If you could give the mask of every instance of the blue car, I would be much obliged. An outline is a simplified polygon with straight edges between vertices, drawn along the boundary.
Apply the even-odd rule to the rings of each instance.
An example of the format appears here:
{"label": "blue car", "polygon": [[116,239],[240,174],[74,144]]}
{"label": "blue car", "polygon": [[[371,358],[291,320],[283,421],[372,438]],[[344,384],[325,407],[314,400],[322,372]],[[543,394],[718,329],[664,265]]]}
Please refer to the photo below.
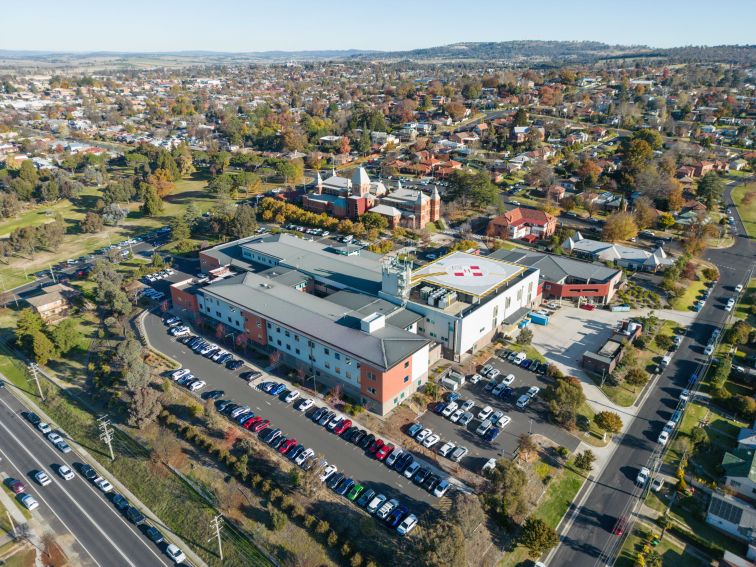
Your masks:
{"label": "blue car", "polygon": [[410,511],[404,505],[400,505],[395,508],[389,515],[386,519],[386,524],[392,528],[396,528],[406,516]]}
{"label": "blue car", "polygon": [[527,369],[531,365],[533,361],[530,359],[525,359],[520,365],[522,368]]}
{"label": "blue car", "polygon": [[499,435],[501,431],[501,429],[497,427],[491,427],[485,434],[483,437],[484,440],[488,442],[493,442]]}
{"label": "blue car", "polygon": [[408,435],[413,438],[420,432],[423,428],[422,424],[416,423],[409,427],[409,428],[407,432]]}
{"label": "blue car", "polygon": [[432,411],[437,414],[441,414],[444,409],[447,405],[447,403],[443,402],[439,402],[433,407]]}
{"label": "blue car", "polygon": [[459,399],[461,398],[461,394],[454,392],[452,392],[447,395],[447,402],[450,403],[454,402]]}
{"label": "blue car", "polygon": [[286,386],[283,384],[278,384],[278,385],[271,389],[269,393],[274,396],[278,396],[279,395],[286,390]]}
{"label": "blue car", "polygon": [[513,390],[510,386],[505,386],[498,396],[501,398],[506,399],[510,398],[513,394]]}

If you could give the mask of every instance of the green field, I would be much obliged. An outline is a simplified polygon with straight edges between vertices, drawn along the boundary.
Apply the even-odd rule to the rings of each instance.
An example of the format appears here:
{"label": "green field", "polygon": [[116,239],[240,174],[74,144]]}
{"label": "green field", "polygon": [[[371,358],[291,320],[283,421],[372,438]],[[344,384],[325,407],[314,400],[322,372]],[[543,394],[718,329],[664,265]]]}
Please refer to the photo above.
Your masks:
{"label": "green field", "polygon": [[741,219],[750,238],[756,238],[756,195],[746,203],[743,203],[747,194],[752,194],[756,193],[756,183],[750,183],[739,185],[732,190],[731,196],[737,207]]}
{"label": "green field", "polygon": [[[662,558],[662,567],[693,567],[706,565],[707,564],[697,557],[690,554],[685,554],[683,548],[673,542],[668,538],[664,538],[657,546],[653,548]],[[644,544],[648,540],[647,535],[651,530],[644,525],[643,527],[634,529],[632,534],[629,535],[615,564],[619,567],[633,567],[638,553],[642,551]],[[658,534],[660,530],[653,530]]]}
{"label": "green field", "polygon": [[751,309],[756,299],[756,278],[752,278],[749,282],[747,287],[744,292],[740,301],[736,304],[734,312],[735,317],[742,319],[749,323],[752,326],[756,326],[756,314],[753,313]]}

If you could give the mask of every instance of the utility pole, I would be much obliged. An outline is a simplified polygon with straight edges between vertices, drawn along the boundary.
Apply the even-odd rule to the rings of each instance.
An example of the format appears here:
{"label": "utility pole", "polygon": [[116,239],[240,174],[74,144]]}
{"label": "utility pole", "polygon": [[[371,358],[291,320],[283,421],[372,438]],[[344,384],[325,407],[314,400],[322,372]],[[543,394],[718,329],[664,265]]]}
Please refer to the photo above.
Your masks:
{"label": "utility pole", "polygon": [[210,524],[211,529],[216,533],[208,539],[208,542],[212,540],[215,537],[217,537],[219,556],[220,560],[223,561],[223,555],[221,535],[221,530],[223,526],[223,520],[222,515],[216,515],[213,519]]}
{"label": "utility pole", "polygon": [[110,452],[111,461],[114,461],[114,454],[112,446],[113,434],[113,430],[110,426],[110,421],[108,416],[105,414],[98,418],[98,427],[100,430],[100,439],[107,444]]}
{"label": "utility pole", "polygon": [[16,529],[11,515],[6,509],[6,513],[9,521],[11,529],[12,537],[15,541],[16,537]]}
{"label": "utility pole", "polygon": [[39,395],[42,401],[45,401],[45,399],[41,386],[39,379],[39,375],[40,369],[36,363],[31,363],[28,367],[31,374],[37,386]]}

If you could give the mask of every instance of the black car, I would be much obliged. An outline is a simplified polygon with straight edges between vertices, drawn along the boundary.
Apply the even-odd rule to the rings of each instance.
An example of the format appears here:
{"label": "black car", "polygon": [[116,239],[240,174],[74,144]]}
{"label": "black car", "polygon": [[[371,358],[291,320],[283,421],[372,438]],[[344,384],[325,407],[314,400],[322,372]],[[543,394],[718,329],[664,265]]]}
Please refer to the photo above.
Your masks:
{"label": "black car", "polygon": [[94,468],[87,464],[81,463],[78,467],[82,475],[89,481],[93,481],[98,475]]}
{"label": "black car", "polygon": [[529,370],[533,372],[537,372],[538,368],[540,367],[541,363],[537,361],[535,361],[530,365]]}
{"label": "black car", "polygon": [[222,397],[225,393],[223,390],[214,390],[203,393],[201,397],[205,400],[216,400]]}
{"label": "black car", "polygon": [[416,483],[417,485],[422,486],[424,482],[430,474],[430,470],[424,467],[420,467],[416,472],[412,478],[412,481]]}
{"label": "black car", "polygon": [[351,426],[342,432],[341,437],[346,440],[349,441],[350,438],[354,431],[358,429],[356,426]]}
{"label": "black car", "polygon": [[219,400],[215,402],[215,406],[218,411],[221,412],[230,404],[232,404],[232,400]]}
{"label": "black car", "polygon": [[322,415],[318,421],[318,425],[324,426],[335,416],[335,412],[329,411],[328,411]]}
{"label": "black car", "polygon": [[333,490],[338,486],[345,477],[345,473],[338,472],[329,477],[326,482],[327,486]]}
{"label": "black car", "polygon": [[156,528],[145,523],[143,523],[140,527],[145,535],[155,544],[159,544],[164,542],[164,537],[162,533]]}
{"label": "black car", "polygon": [[432,493],[435,488],[441,480],[440,476],[436,474],[430,474],[423,483],[423,487],[429,492]]}
{"label": "black car", "polygon": [[273,437],[274,433],[280,433],[280,429],[274,428],[266,428],[260,432],[260,439],[264,442],[269,442]]}
{"label": "black car", "polygon": [[352,435],[351,442],[357,445],[367,436],[366,432],[358,429],[355,434]]}
{"label": "black car", "polygon": [[320,407],[315,409],[313,413],[311,414],[311,418],[313,421],[317,423],[322,416],[327,410],[323,407]]}
{"label": "black car", "polygon": [[373,489],[368,488],[361,494],[357,501],[357,505],[362,508],[363,508],[372,500],[376,493]]}
{"label": "black car", "polygon": [[115,507],[121,512],[129,508],[129,503],[127,499],[118,493],[114,493],[113,498],[112,496],[112,501]]}
{"label": "black car", "polygon": [[229,360],[226,364],[226,367],[230,370],[237,370],[242,367],[244,363],[242,360],[236,359],[231,359],[233,360]]}
{"label": "black car", "polygon": [[351,478],[347,478],[341,482],[335,490],[337,494],[344,496],[355,485],[355,481]]}
{"label": "black car", "polygon": [[130,505],[126,510],[125,514],[126,518],[137,526],[145,522],[145,518],[143,514],[136,508]]}
{"label": "black car", "polygon": [[369,434],[361,439],[357,445],[361,448],[366,449],[375,441],[375,437],[373,434]]}
{"label": "black car", "polygon": [[241,374],[240,377],[248,381],[252,381],[262,376],[262,373],[258,371],[249,371]]}
{"label": "black car", "polygon": [[273,448],[277,450],[280,448],[283,443],[287,441],[287,439],[284,435],[280,435],[271,442],[270,445]]}
{"label": "black car", "polygon": [[293,460],[301,454],[306,449],[304,445],[298,445],[291,449],[289,450],[286,455],[290,460]]}
{"label": "black car", "polygon": [[546,371],[547,371],[548,365],[544,363],[541,363],[537,370],[536,369],[537,374],[541,375],[545,375]]}
{"label": "black car", "polygon": [[24,416],[30,423],[35,426],[39,424],[41,422],[41,418],[36,414],[32,412],[26,412],[25,411]]}
{"label": "black car", "polygon": [[405,454],[399,457],[395,463],[395,470],[400,473],[403,473],[409,465],[413,463],[414,459],[413,455],[409,453],[405,453]]}
{"label": "black car", "polygon": [[241,406],[240,404],[232,403],[226,406],[225,406],[223,410],[220,412],[226,415],[230,415],[233,411]]}

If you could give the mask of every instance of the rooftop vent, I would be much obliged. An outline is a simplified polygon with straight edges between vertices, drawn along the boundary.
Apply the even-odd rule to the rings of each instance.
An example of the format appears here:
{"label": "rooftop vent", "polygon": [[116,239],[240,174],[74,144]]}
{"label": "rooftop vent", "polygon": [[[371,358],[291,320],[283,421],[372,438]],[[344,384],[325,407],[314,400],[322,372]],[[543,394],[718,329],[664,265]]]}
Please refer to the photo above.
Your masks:
{"label": "rooftop vent", "polygon": [[385,315],[375,312],[360,320],[360,327],[362,331],[370,334],[385,327]]}

